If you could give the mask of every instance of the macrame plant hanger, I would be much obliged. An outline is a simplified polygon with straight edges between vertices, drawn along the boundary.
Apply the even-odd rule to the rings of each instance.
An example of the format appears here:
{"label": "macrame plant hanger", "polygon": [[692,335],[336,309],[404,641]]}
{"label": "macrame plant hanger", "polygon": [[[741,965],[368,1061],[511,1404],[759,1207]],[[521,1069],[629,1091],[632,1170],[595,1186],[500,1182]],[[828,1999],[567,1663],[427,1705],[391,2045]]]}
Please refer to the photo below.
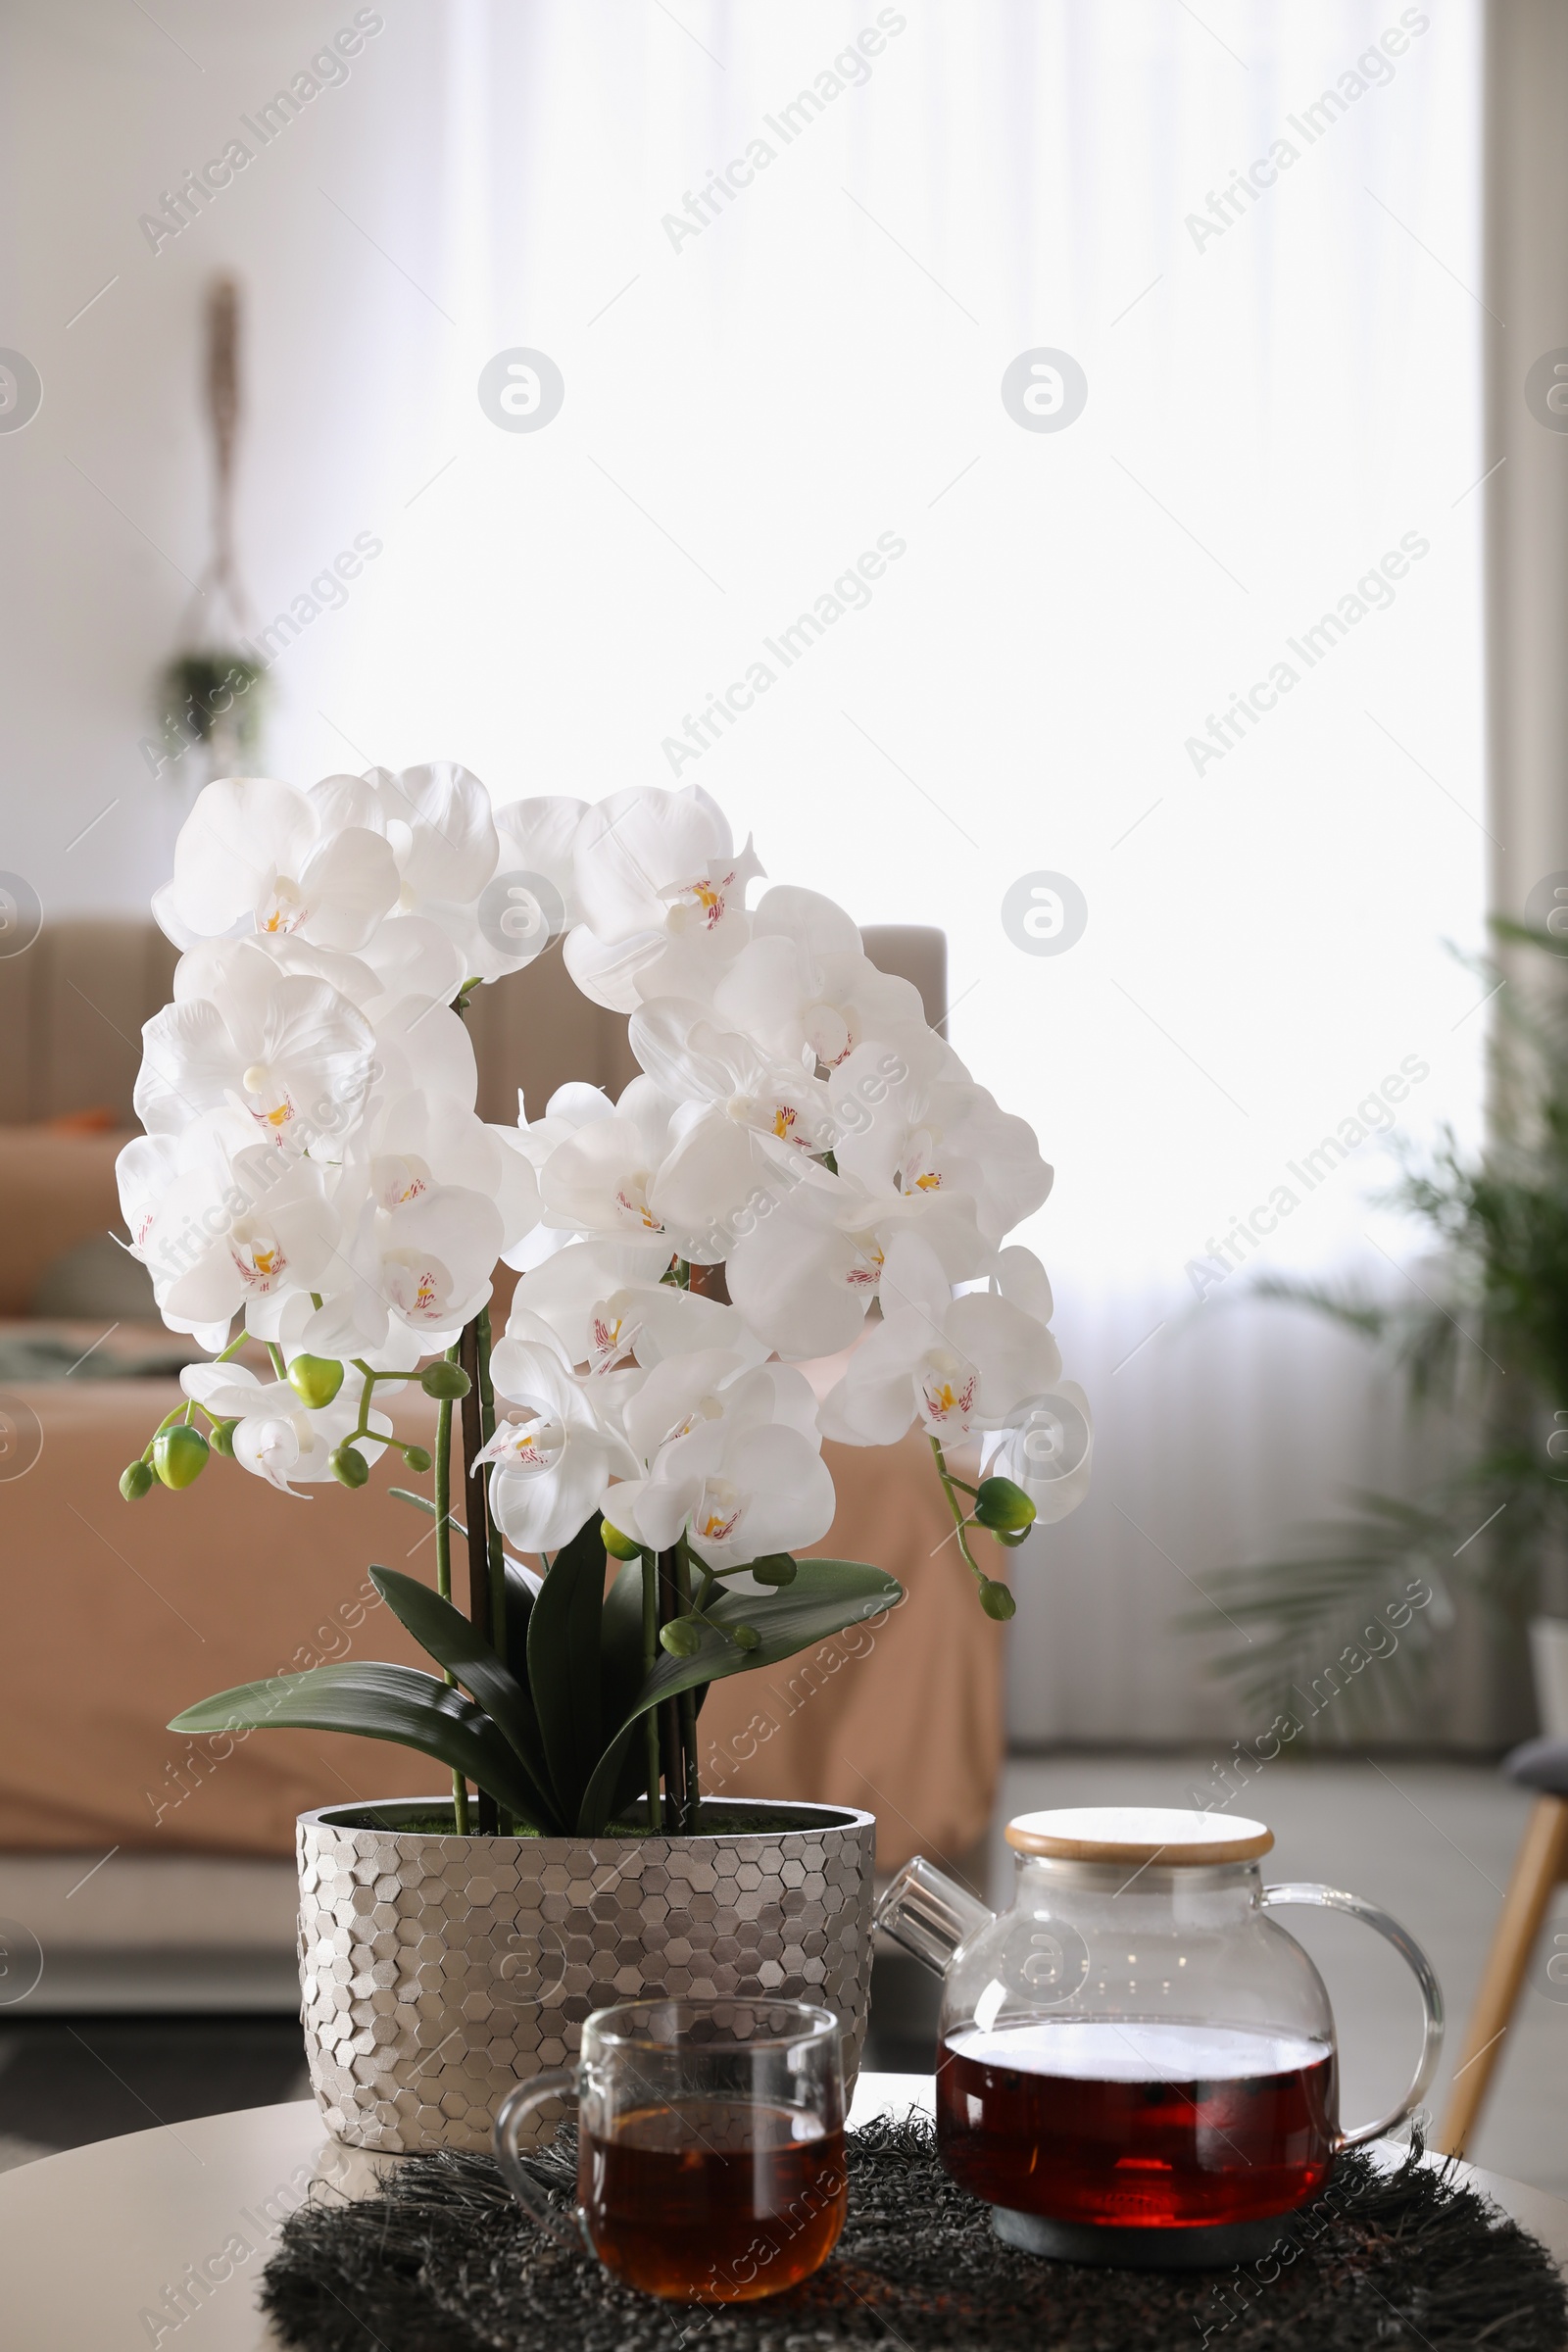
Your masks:
{"label": "macrame plant hanger", "polygon": [[212,282],[206,304],[205,411],[211,437],[213,467],[211,552],[198,586],[181,618],[180,647],[161,679],[161,715],[167,747],[176,764],[189,758],[203,779],[243,770],[260,742],[266,683],[265,668],[248,637],[256,620],[237,566],[233,515],[235,458],[242,409],[240,375],[240,297],[236,280],[224,274]]}

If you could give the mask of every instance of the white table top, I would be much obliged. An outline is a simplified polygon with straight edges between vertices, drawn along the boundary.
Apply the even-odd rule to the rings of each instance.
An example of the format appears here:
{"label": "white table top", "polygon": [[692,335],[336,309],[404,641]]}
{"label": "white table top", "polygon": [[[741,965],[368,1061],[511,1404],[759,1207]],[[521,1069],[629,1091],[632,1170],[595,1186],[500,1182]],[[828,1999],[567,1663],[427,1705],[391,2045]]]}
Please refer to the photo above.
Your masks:
{"label": "white table top", "polygon": [[[328,2181],[350,2195],[373,2188],[377,2160],[332,2141],[313,2100],[216,2116],[102,2141],[28,2164],[0,2177],[0,2337],[6,2352],[144,2352],[153,2344],[188,2352],[278,2352],[279,2340],[257,2313],[258,2284],[282,2220],[301,2203],[312,2181]],[[1472,2179],[1568,2266],[1568,2203],[1494,2175],[1476,2172]],[[849,2120],[858,2126],[882,2112],[934,2107],[930,2076],[861,2073]],[[187,2288],[184,2320],[169,2294],[205,2270],[212,2280],[205,2294]]]}

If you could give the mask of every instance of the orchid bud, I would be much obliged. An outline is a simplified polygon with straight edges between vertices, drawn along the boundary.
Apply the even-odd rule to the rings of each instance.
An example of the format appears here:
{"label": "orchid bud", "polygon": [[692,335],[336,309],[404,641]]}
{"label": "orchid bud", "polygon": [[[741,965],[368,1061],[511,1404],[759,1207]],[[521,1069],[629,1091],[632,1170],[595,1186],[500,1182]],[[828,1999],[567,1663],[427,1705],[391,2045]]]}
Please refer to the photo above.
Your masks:
{"label": "orchid bud", "polygon": [[432,1457],[428,1450],[416,1445],[407,1445],[402,1449],[406,1467],[416,1475],[421,1475],[431,1468]]}
{"label": "orchid bud", "polygon": [[335,1478],[348,1489],[364,1488],[368,1478],[368,1465],[362,1453],[345,1441],[328,1456],[329,1466]]}
{"label": "orchid bud", "polygon": [[701,1645],[701,1636],[697,1625],[689,1618],[677,1618],[664,1625],[660,1632],[660,1643],[673,1657],[688,1658],[696,1655]]}
{"label": "orchid bud", "polygon": [[982,1608],[989,1618],[1004,1623],[1015,1615],[1016,1602],[1008,1587],[999,1581],[987,1579],[980,1588],[980,1599]]}
{"label": "orchid bud", "polygon": [[601,1526],[605,1549],[611,1556],[623,1561],[639,1558],[641,1551],[641,1545],[606,1519]]}
{"label": "orchid bud", "polygon": [[982,1481],[975,1494],[973,1516],[980,1526],[997,1535],[1017,1535],[1027,1532],[1036,1518],[1036,1506],[1027,1494],[1010,1479],[994,1475]]}
{"label": "orchid bud", "polygon": [[191,1485],[206,1465],[210,1448],[207,1441],[194,1426],[181,1422],[161,1432],[155,1440],[153,1461],[158,1478],[171,1490],[181,1490]]}
{"label": "orchid bud", "polygon": [[235,1419],[215,1421],[209,1436],[209,1443],[213,1450],[225,1458],[233,1459],[233,1434],[237,1424]]}
{"label": "orchid bud", "polygon": [[788,1552],[764,1556],[750,1563],[749,1572],[758,1583],[774,1588],[786,1587],[795,1581],[798,1572],[797,1561]]}
{"label": "orchid bud", "polygon": [[120,1491],[125,1499],[131,1501],[142,1498],[149,1493],[156,1482],[153,1470],[145,1460],[138,1458],[126,1467],[120,1479]]}
{"label": "orchid bud", "polygon": [[729,1629],[733,1639],[739,1647],[748,1652],[756,1650],[760,1644],[760,1637],[757,1630],[748,1624],[738,1624]]}
{"label": "orchid bud", "polygon": [[341,1361],[302,1353],[294,1358],[288,1369],[288,1383],[309,1409],[319,1409],[331,1403],[342,1386],[344,1374]]}
{"label": "orchid bud", "polygon": [[438,1399],[458,1400],[468,1395],[471,1384],[468,1375],[462,1367],[443,1358],[428,1364],[420,1375],[420,1386],[426,1395]]}

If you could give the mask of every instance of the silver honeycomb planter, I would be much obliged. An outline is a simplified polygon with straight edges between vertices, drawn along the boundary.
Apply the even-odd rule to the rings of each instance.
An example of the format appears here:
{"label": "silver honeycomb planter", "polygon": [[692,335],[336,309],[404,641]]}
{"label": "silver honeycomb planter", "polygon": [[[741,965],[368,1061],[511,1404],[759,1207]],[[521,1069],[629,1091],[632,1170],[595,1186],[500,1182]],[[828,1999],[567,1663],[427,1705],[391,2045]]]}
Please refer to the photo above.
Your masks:
{"label": "silver honeycomb planter", "polygon": [[441,1814],[443,1799],[333,1807],[299,1817],[301,2010],[312,2081],[328,2129],[344,2143],[397,2153],[444,2147],[489,2149],[494,2109],[514,2083],[576,2056],[583,2020],[595,2009],[648,1992],[710,1998],[770,1994],[822,2004],[842,2018],[847,2088],[857,2074],[868,2017],[874,1817],[849,1808],[756,1802],[723,1806],[725,1821],[746,1826],[725,1836],[577,1838],[462,1837],[407,1826]]}

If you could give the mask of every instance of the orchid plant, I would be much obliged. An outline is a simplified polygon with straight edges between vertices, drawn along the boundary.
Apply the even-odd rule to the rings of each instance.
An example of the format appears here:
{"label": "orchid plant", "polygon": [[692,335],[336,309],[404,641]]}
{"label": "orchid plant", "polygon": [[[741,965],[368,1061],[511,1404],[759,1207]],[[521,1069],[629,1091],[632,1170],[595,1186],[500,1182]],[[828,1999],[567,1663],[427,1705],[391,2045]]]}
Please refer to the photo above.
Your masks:
{"label": "orchid plant", "polygon": [[[327,1478],[359,1489],[387,1451],[433,1491],[393,1490],[433,1515],[436,1589],[378,1568],[377,1588],[441,1671],[348,1661],[225,1691],[176,1718],[187,1732],[270,1724],[345,1730],[409,1744],[450,1767],[457,1827],[509,1828],[545,1833],[699,1826],[695,1711],[714,1679],[773,1663],[898,1600],[898,1582],[874,1566],[794,1556],[828,1534],[836,1499],[821,1442],[883,1446],[922,1427],[984,1609],[1009,1618],[1013,1594],[975,1558],[975,1530],[1012,1546],[1086,1492],[1092,1448],[1085,1398],[1061,1374],[1044,1268],[1005,1235],[1045,1200],[1052,1178],[1026,1123],[1002,1111],[927,1020],[917,990],[873,966],[848,914],[809,890],[776,886],[746,906],[760,864],[701,789],[623,791],[596,805],[551,796],[500,808],[466,769],[448,763],[294,786],[249,777],[210,783],[185,823],[154,912],[180,951],[172,1004],[147,1024],[135,1104],[145,1130],[120,1156],[122,1207],[166,1322],[209,1352],[121,1486],[128,1500],[190,1484],[217,1450],[291,1496]],[[472,990],[523,967],[557,941],[577,988],[626,1018],[640,1072],[616,1100],[572,1083],[510,1128],[477,1117],[477,1067],[463,1016]],[[437,1401],[434,1450],[396,1435],[387,1406],[413,1383]],[[505,1332],[493,1339],[488,1312],[498,1259],[519,1275]],[[453,1537],[467,1550],[467,1614],[453,1604]],[[461,1498],[452,1493],[453,1418],[461,1419]]]}

